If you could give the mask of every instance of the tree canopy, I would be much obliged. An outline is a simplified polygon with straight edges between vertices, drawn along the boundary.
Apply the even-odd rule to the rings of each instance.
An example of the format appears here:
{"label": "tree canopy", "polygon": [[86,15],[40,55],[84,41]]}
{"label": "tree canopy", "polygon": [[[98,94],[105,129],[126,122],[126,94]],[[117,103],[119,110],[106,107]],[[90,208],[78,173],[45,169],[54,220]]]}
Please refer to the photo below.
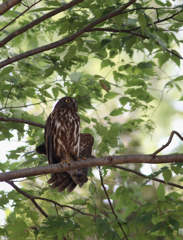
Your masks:
{"label": "tree canopy", "polygon": [[[183,213],[182,188],[183,159],[180,146],[176,147],[176,155],[157,156],[153,158],[151,154],[159,147],[158,143],[173,130],[171,124],[174,118],[181,119],[181,109],[177,103],[183,101],[182,88],[183,75],[181,71],[182,50],[183,8],[181,1],[119,0],[94,0],[52,1],[43,0],[33,1],[5,0],[0,5],[1,24],[0,28],[0,109],[0,141],[10,141],[13,150],[9,148],[5,158],[0,162],[0,185],[11,185],[11,192],[3,188],[0,192],[0,208],[6,212],[6,219],[0,229],[1,239],[94,239],[133,240],[143,239],[178,240],[183,238]],[[48,166],[47,156],[37,154],[34,149],[44,141],[44,129],[45,121],[56,103],[63,96],[73,97],[77,100],[81,122],[81,133],[92,133],[95,139],[93,154],[96,158],[72,163],[70,167],[64,162],[63,169],[92,166],[88,174],[89,180],[82,188],[77,187],[73,193],[59,193],[47,184],[49,173],[61,170],[61,166]],[[144,175],[143,163],[160,163],[159,167],[153,164],[152,173]],[[15,150],[13,145],[15,141],[20,144]],[[159,138],[154,139],[155,133]],[[182,130],[178,128],[180,135]]]}

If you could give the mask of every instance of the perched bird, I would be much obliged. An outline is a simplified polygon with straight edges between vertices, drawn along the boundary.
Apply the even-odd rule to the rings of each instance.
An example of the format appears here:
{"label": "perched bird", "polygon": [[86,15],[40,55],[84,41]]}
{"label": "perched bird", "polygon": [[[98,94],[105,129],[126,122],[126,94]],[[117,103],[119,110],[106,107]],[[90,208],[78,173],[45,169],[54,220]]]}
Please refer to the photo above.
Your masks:
{"label": "perched bird", "polygon": [[[87,157],[91,157],[92,148],[94,141],[94,137],[90,134],[80,134],[80,119],[78,113],[77,103],[75,99],[70,97],[64,97],[59,100],[54,109],[47,119],[45,127],[45,143],[44,143],[36,148],[37,153],[46,155],[48,159],[49,164],[68,162],[72,161],[76,161],[80,158]],[[59,192],[64,190],[66,187],[68,192],[73,191],[77,184],[82,187],[84,183],[88,181],[87,177],[88,169],[84,168],[85,169],[78,169],[67,171],[69,172],[55,173],[51,174],[51,177],[48,181],[49,184],[53,183],[50,188],[56,188]]]}

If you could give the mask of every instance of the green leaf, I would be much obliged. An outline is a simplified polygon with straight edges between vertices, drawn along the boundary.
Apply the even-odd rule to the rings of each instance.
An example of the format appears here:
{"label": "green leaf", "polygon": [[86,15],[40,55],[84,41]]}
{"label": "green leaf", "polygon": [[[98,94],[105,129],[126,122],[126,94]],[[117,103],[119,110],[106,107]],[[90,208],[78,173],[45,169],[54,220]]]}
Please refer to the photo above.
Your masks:
{"label": "green leaf", "polygon": [[112,67],[116,64],[115,63],[108,59],[106,59],[102,61],[101,64],[101,69],[109,66]]}
{"label": "green leaf", "polygon": [[37,212],[35,211],[31,211],[27,213],[27,217],[32,219],[32,221],[37,221],[39,218],[39,216]]}
{"label": "green leaf", "polygon": [[80,80],[82,76],[82,72],[74,72],[70,74],[71,81],[76,82]]}
{"label": "green leaf", "polygon": [[163,228],[162,227],[163,223],[161,222],[157,222],[159,223],[156,223],[153,227],[150,232],[151,232],[151,233],[159,230]]}
{"label": "green leaf", "polygon": [[44,77],[46,78],[53,74],[54,68],[55,67],[51,66],[45,70],[45,74]]}
{"label": "green leaf", "polygon": [[142,30],[142,34],[144,34],[144,31],[147,25],[147,21],[145,16],[144,13],[141,12],[138,16],[138,20]]}
{"label": "green leaf", "polygon": [[157,3],[159,5],[164,7],[165,5],[162,1],[158,0],[154,0],[156,4]]}
{"label": "green leaf", "polygon": [[69,224],[66,222],[62,222],[61,225],[57,231],[58,237],[59,240],[62,240],[64,236],[65,235],[66,235],[69,229]]}
{"label": "green leaf", "polygon": [[166,169],[163,173],[163,177],[166,182],[169,182],[171,180],[172,176],[172,171],[171,173],[170,169]]}
{"label": "green leaf", "polygon": [[97,218],[97,228],[98,238],[100,239],[103,235],[104,233],[108,231],[109,227],[106,223],[106,221],[101,218]]}
{"label": "green leaf", "polygon": [[147,68],[152,68],[152,63],[150,62],[140,62],[137,66],[142,69]]}
{"label": "green leaf", "polygon": [[112,99],[119,95],[118,93],[114,92],[111,92],[107,93],[103,96],[108,99]]}
{"label": "green leaf", "polygon": [[164,187],[162,183],[160,183],[156,191],[157,195],[159,200],[164,200],[165,196],[165,191]]}
{"label": "green leaf", "polygon": [[52,92],[54,96],[54,97],[56,100],[59,94],[59,92],[58,88],[52,88]]}
{"label": "green leaf", "polygon": [[124,111],[128,111],[123,108],[117,108],[115,109],[112,111],[111,110],[110,116],[116,116],[121,115]]}
{"label": "green leaf", "polygon": [[168,61],[170,57],[170,53],[168,52],[163,53],[165,54],[161,54],[161,55],[158,59],[159,66],[161,67],[165,64],[164,63]]}
{"label": "green leaf", "polygon": [[178,231],[180,227],[180,223],[176,220],[172,218],[168,218],[170,219],[168,220],[170,224],[174,227],[174,229]]}
{"label": "green leaf", "polygon": [[80,205],[86,205],[87,203],[86,199],[76,199],[70,202],[69,203],[69,204]]}
{"label": "green leaf", "polygon": [[0,73],[0,77],[8,74],[13,71],[14,67],[15,66],[9,66],[4,68],[3,68],[1,72]]}
{"label": "green leaf", "polygon": [[175,62],[178,67],[180,67],[180,58],[174,55],[170,55],[172,56],[169,58],[173,59],[171,60]]}
{"label": "green leaf", "polygon": [[81,114],[80,113],[80,118],[84,121],[90,124],[90,118]]}
{"label": "green leaf", "polygon": [[131,102],[131,99],[127,97],[121,97],[119,100],[121,104],[121,105],[125,106],[128,102]]}

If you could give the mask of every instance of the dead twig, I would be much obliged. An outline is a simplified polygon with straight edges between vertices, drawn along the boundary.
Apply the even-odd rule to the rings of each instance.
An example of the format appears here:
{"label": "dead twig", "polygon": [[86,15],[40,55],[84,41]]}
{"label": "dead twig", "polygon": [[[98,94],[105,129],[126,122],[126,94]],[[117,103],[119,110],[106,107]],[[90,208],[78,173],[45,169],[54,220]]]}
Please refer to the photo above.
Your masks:
{"label": "dead twig", "polygon": [[183,142],[183,137],[176,131],[172,131],[168,140],[167,143],[157,150],[152,154],[152,158],[154,158],[157,154],[168,146],[171,142],[173,138],[174,134],[176,134]]}

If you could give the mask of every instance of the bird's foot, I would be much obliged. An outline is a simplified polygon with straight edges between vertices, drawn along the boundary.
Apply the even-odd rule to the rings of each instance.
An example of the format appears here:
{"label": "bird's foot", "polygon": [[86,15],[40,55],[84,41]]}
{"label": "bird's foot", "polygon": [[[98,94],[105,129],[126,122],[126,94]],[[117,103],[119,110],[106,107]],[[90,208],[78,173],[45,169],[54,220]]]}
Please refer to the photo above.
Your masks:
{"label": "bird's foot", "polygon": [[77,158],[77,161],[84,160],[86,160],[86,157],[81,157]]}
{"label": "bird's foot", "polygon": [[64,161],[63,159],[60,163],[62,166],[64,162],[65,162],[69,163],[67,164],[70,165],[70,161],[66,159]]}

